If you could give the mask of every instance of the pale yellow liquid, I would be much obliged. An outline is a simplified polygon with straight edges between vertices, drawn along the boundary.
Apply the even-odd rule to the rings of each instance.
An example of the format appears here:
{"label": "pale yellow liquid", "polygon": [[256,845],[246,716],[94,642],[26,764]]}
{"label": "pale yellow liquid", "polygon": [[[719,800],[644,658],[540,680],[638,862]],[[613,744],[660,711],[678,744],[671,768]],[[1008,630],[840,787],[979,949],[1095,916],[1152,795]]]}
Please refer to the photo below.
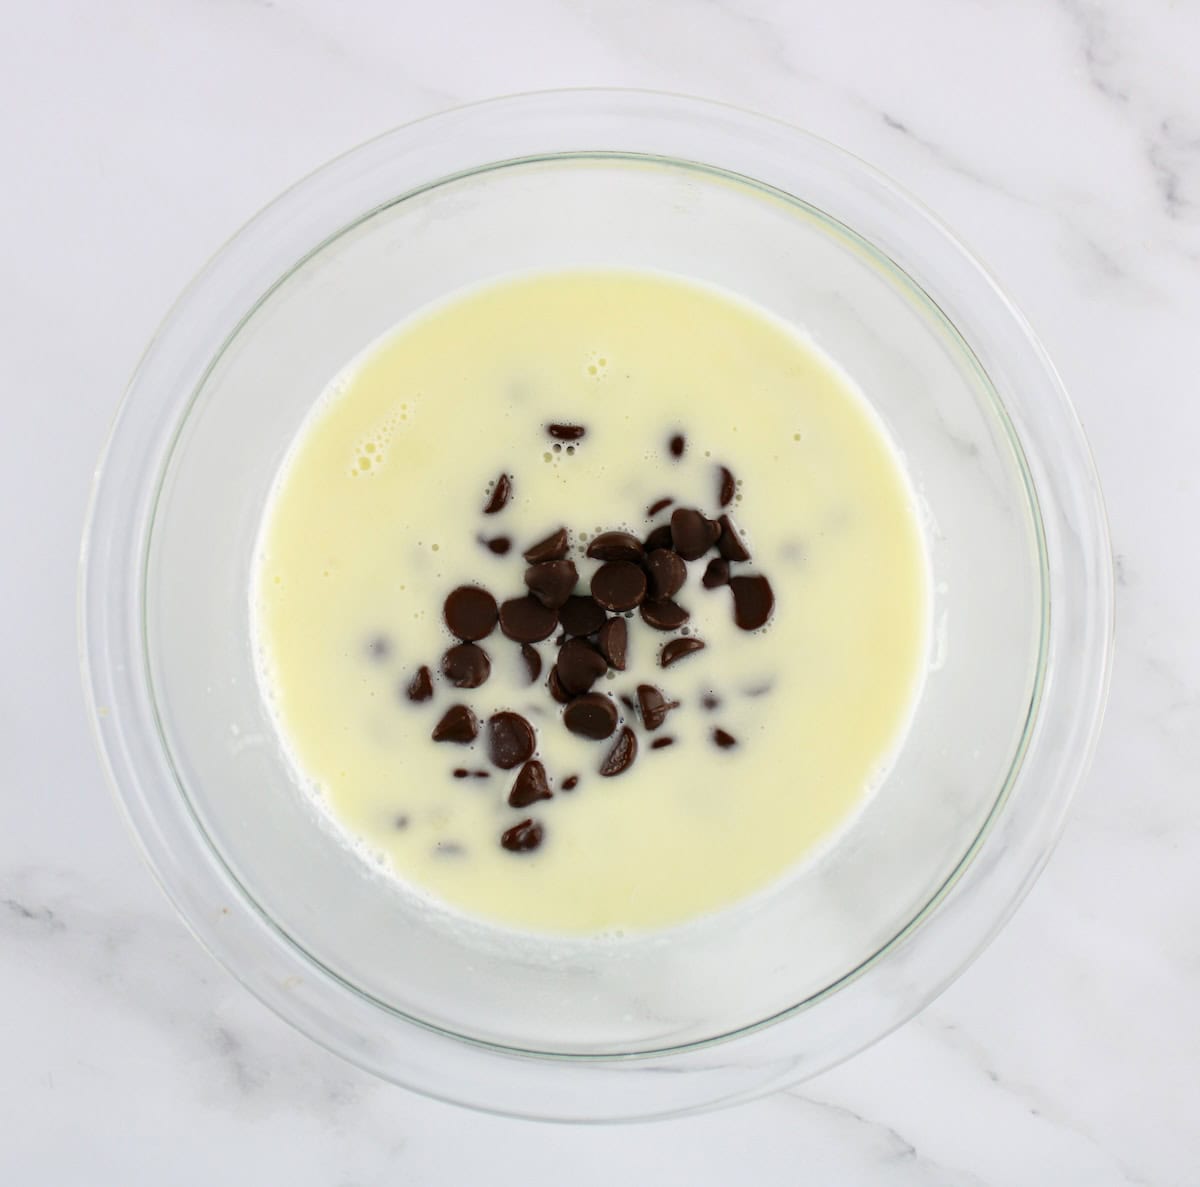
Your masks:
{"label": "pale yellow liquid", "polygon": [[[660,927],[721,908],[776,881],[838,831],[868,796],[903,734],[924,666],[928,615],[927,567],[913,497],[881,426],[844,374],[805,339],[752,307],[705,288],[651,273],[578,272],[521,278],[471,292],[402,325],[346,370],[298,437],[265,515],[254,598],[264,683],[293,760],[336,820],[408,885],[468,914],[526,929],[579,933]],[[639,759],[618,778],[596,774],[609,745],[571,736],[543,685],[556,649],[542,642],[543,680],[529,688],[516,644],[496,632],[481,643],[492,657],[492,677],[475,691],[450,688],[436,673],[451,639],[440,614],[445,594],[461,583],[482,583],[500,600],[522,594],[523,550],[561,525],[570,528],[584,593],[595,563],[581,558],[587,536],[601,529],[649,530],[646,507],[664,495],[715,516],[718,463],[741,480],[732,512],[754,556],[741,570],[768,575],[777,601],[768,627],[750,634],[734,626],[728,589],[703,590],[697,562],[678,596],[706,649],[664,672],[655,660],[666,635],[630,619],[630,668],[597,687],[617,695],[651,682],[682,703],[655,735],[639,732]],[[504,708],[532,721],[555,797],[519,811],[505,803],[514,775],[489,766],[482,736],[473,749],[430,741],[433,725],[455,701],[471,705],[481,720]],[[534,853],[512,854],[499,846],[499,833],[529,815],[544,824],[544,842]],[[500,515],[482,515],[489,483],[502,471],[514,476],[514,498]],[[421,705],[404,699],[403,686],[422,663],[435,671],[435,697]],[[544,425],[582,423],[588,434],[572,454],[554,451]],[[503,533],[515,542],[507,557],[494,556],[478,540]],[[676,462],[665,445],[674,432],[686,433],[688,453]],[[736,736],[738,746],[720,751],[709,739],[715,725]],[[387,658],[371,659],[367,643],[378,635],[391,641]],[[489,779],[454,779],[459,766],[492,771]],[[651,751],[649,741],[666,733],[676,744]],[[711,689],[721,700],[715,712],[700,703]],[[568,774],[581,777],[576,791],[558,790]]]}

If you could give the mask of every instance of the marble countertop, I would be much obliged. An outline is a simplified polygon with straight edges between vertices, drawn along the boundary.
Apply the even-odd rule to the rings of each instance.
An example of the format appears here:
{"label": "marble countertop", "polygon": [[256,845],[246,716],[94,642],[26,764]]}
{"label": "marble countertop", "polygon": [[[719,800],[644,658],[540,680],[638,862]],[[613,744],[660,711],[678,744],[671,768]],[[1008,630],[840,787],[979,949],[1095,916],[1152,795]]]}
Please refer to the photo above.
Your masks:
{"label": "marble countertop", "polygon": [[[1200,648],[1197,447],[1200,442],[1200,6],[1181,0],[1061,0],[1043,3],[762,0],[451,0],[419,5],[407,0],[52,0],[9,7],[0,48],[0,142],[5,154],[0,247],[0,787],[0,1181],[15,1184],[535,1184],[690,1183],[1104,1187],[1200,1184]],[[435,1104],[374,1080],[294,1034],[217,967],[184,930],[142,866],[106,791],[87,733],[76,671],[75,560],[90,471],[121,388],[166,306],[216,247],[277,190],[341,150],[395,124],[451,104],[509,91],[586,83],[643,86],[706,94],[800,122],[877,164],[941,213],[990,265],[1044,337],[1090,434],[1109,502],[1118,576],[1118,653],[1108,718],[1096,762],[1049,868],[1003,935],[931,1009],[862,1056],[807,1085],[729,1112],[656,1125],[597,1130],[502,1121]]]}

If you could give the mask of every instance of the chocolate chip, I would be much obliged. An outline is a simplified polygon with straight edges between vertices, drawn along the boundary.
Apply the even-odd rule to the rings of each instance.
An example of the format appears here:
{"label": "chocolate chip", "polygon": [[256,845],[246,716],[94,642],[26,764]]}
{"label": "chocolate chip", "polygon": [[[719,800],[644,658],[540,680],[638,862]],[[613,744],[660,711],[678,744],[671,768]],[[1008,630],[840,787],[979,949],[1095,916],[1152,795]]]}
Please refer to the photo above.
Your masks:
{"label": "chocolate chip", "polygon": [[653,529],[646,537],[643,542],[643,547],[646,553],[658,550],[670,550],[673,546],[672,532],[669,524],[663,524]]}
{"label": "chocolate chip", "polygon": [[456,841],[438,841],[435,846],[435,852],[441,856],[460,856],[465,853],[465,847]]}
{"label": "chocolate chip", "polygon": [[477,688],[489,678],[491,668],[488,654],[475,643],[462,643],[449,649],[442,658],[441,671],[449,682],[458,688]]}
{"label": "chocolate chip", "polygon": [[715,728],[712,734],[712,738],[716,745],[723,749],[731,748],[737,744],[737,740],[731,735],[721,728]]}
{"label": "chocolate chip", "polygon": [[598,740],[611,736],[618,723],[618,711],[610,697],[597,693],[588,693],[573,700],[563,711],[563,721],[569,731],[580,736]]}
{"label": "chocolate chip", "polygon": [[529,644],[522,644],[520,653],[528,673],[528,681],[531,685],[536,682],[542,670],[543,662],[540,653]]}
{"label": "chocolate chip", "polygon": [[563,559],[567,554],[569,545],[567,532],[565,528],[561,527],[550,535],[532,546],[524,552],[524,559],[530,564],[534,564]]}
{"label": "chocolate chip", "polygon": [[550,671],[547,682],[548,689],[553,699],[561,704],[568,704],[572,698],[571,694],[563,687],[556,664]]}
{"label": "chocolate chip", "polygon": [[682,457],[686,449],[686,440],[683,434],[676,434],[671,437],[668,444],[669,451],[673,457],[678,458]]}
{"label": "chocolate chip", "polygon": [[625,694],[621,694],[619,697],[620,702],[631,712],[636,709],[636,703],[631,697]]}
{"label": "chocolate chip", "polygon": [[510,551],[512,544],[511,538],[505,536],[500,536],[490,539],[480,538],[480,542],[492,552],[497,555],[505,555]]}
{"label": "chocolate chip", "polygon": [[449,708],[433,730],[432,737],[435,742],[449,742],[463,744],[473,741],[478,733],[478,722],[471,710],[464,705],[456,704]]}
{"label": "chocolate chip", "polygon": [[476,641],[489,635],[496,625],[498,614],[496,602],[490,593],[477,586],[460,586],[449,594],[444,603],[444,619],[451,632],[462,641]]}
{"label": "chocolate chip", "polygon": [[668,631],[676,630],[687,622],[690,614],[670,598],[644,602],[640,608],[641,617],[647,625],[659,630]]}
{"label": "chocolate chip", "polygon": [[596,571],[591,580],[591,593],[596,602],[609,610],[619,612],[634,608],[645,599],[647,587],[647,577],[639,566],[629,561],[607,561]]}
{"label": "chocolate chip", "polygon": [[484,514],[494,514],[502,510],[509,500],[511,495],[512,483],[510,477],[505,473],[501,473],[496,481],[489,499],[484,508]]}
{"label": "chocolate chip", "polygon": [[648,597],[655,601],[673,597],[686,581],[687,569],[682,559],[673,551],[666,549],[657,549],[647,555],[644,564],[648,577]]}
{"label": "chocolate chip", "polygon": [[586,432],[586,428],[582,426],[569,424],[551,424],[547,426],[548,433],[556,439],[566,441],[576,441],[582,438]]}
{"label": "chocolate chip", "polygon": [[423,702],[433,697],[433,688],[430,668],[422,666],[416,672],[407,687],[406,694],[409,700],[415,702]]}
{"label": "chocolate chip", "polygon": [[727,560],[735,562],[745,562],[751,560],[751,555],[741,539],[730,517],[723,514],[718,521],[720,533],[717,543],[718,551]]}
{"label": "chocolate chip", "polygon": [[483,770],[476,770],[472,773],[476,779],[485,779],[490,778],[490,772]]}
{"label": "chocolate chip", "polygon": [[742,629],[749,631],[759,628],[770,618],[774,604],[774,596],[769,582],[766,577],[758,575],[732,577],[728,583],[733,595],[735,623]]}
{"label": "chocolate chip", "polygon": [[600,534],[593,538],[588,545],[586,555],[590,558],[606,561],[621,561],[640,562],[644,554],[641,542],[632,534],[622,531],[608,531]]}
{"label": "chocolate chip", "polygon": [[465,779],[469,777],[470,771],[465,768],[456,768],[453,772],[453,777],[457,779]]}
{"label": "chocolate chip", "polygon": [[511,807],[522,808],[540,800],[552,798],[552,793],[550,789],[543,764],[535,759],[525,762],[518,774],[508,797],[508,803]]}
{"label": "chocolate chip", "polygon": [[398,830],[404,830],[408,828],[410,823],[410,819],[407,815],[401,814],[395,817],[394,822],[394,827]]}
{"label": "chocolate chip", "polygon": [[654,739],[651,743],[651,749],[659,749],[667,747],[673,744],[675,740],[672,736],[665,736]]}
{"label": "chocolate chip", "polygon": [[499,619],[502,632],[508,637],[520,643],[534,643],[548,638],[554,631],[558,623],[557,611],[544,606],[535,598],[529,595],[504,601],[499,608]]}
{"label": "chocolate chip", "polygon": [[559,652],[556,669],[561,687],[572,697],[588,692],[596,681],[606,674],[608,667],[607,661],[591,644],[582,639],[571,639],[564,644]]}
{"label": "chocolate chip", "polygon": [[677,508],[671,515],[671,532],[675,551],[686,560],[691,561],[697,560],[716,543],[721,531],[719,524],[715,521],[710,520],[697,510],[688,508]]}
{"label": "chocolate chip", "polygon": [[678,707],[678,702],[669,701],[660,690],[650,684],[639,684],[637,690],[638,705],[645,729],[652,732],[661,726],[672,709]]}
{"label": "chocolate chip", "polygon": [[625,670],[627,654],[627,639],[628,635],[626,619],[620,617],[616,617],[606,622],[600,631],[597,640],[597,646],[611,668],[621,671]]}
{"label": "chocolate chip", "polygon": [[664,497],[657,500],[648,507],[646,514],[647,518],[651,518],[670,505],[675,501],[672,497]]}
{"label": "chocolate chip", "polygon": [[579,785],[579,778],[576,774],[566,778],[561,785],[561,791],[568,792],[573,790]]}
{"label": "chocolate chip", "polygon": [[373,660],[383,660],[391,653],[391,645],[388,639],[383,636],[375,636],[368,642],[367,649],[368,653]]}
{"label": "chocolate chip", "polygon": [[704,648],[705,644],[700,639],[693,637],[680,637],[667,642],[662,648],[660,654],[660,664],[664,669],[669,667],[683,658]]}
{"label": "chocolate chip", "polygon": [[718,494],[719,506],[724,507],[733,501],[736,491],[736,483],[732,473],[726,466],[720,466],[719,471]]}
{"label": "chocolate chip", "polygon": [[600,630],[607,620],[606,612],[591,596],[577,595],[569,598],[559,611],[559,620],[565,632],[571,636],[583,636],[592,634]]}
{"label": "chocolate chip", "polygon": [[507,850],[514,852],[527,852],[535,849],[541,844],[543,837],[543,830],[540,824],[531,819],[526,819],[502,833],[501,838],[501,845]]}
{"label": "chocolate chip", "polygon": [[719,698],[710,693],[703,696],[702,700],[702,704],[705,709],[710,711],[716,709],[720,703]]}
{"label": "chocolate chip", "polygon": [[702,579],[702,586],[707,589],[712,589],[728,583],[730,573],[728,561],[721,557],[714,557],[709,561]]}
{"label": "chocolate chip", "polygon": [[742,690],[745,696],[754,698],[762,696],[771,691],[774,685],[774,681],[769,679],[765,681]]}
{"label": "chocolate chip", "polygon": [[621,729],[616,741],[599,768],[600,776],[609,777],[618,775],[630,767],[636,758],[638,747],[637,740],[633,730],[626,726]]}
{"label": "chocolate chip", "polygon": [[493,715],[487,721],[487,742],[489,757],[494,764],[502,769],[507,770],[527,761],[535,750],[536,740],[533,728],[525,718],[514,712],[504,711]]}
{"label": "chocolate chip", "polygon": [[574,563],[569,560],[557,560],[534,564],[527,568],[524,575],[525,583],[532,593],[543,605],[555,610],[562,606],[570,596],[578,581],[578,574]]}

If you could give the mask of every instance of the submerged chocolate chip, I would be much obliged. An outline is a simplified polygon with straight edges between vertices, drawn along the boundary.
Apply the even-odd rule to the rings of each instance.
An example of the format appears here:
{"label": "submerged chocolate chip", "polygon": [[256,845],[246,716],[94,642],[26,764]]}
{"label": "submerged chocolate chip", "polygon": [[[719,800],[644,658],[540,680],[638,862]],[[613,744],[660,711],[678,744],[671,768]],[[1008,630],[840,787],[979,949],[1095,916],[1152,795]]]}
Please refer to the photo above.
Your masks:
{"label": "submerged chocolate chip", "polygon": [[623,617],[616,617],[607,621],[600,631],[597,640],[597,646],[611,668],[621,671],[625,670],[627,653],[627,623]]}
{"label": "submerged chocolate chip", "polygon": [[658,499],[647,508],[646,514],[647,518],[651,518],[670,505],[674,502],[673,498],[668,496]]}
{"label": "submerged chocolate chip", "polygon": [[406,694],[409,700],[415,702],[422,702],[431,698],[433,694],[431,671],[427,666],[421,666],[414,675],[407,687]]}
{"label": "submerged chocolate chip", "polygon": [[477,586],[459,586],[448,595],[444,604],[444,619],[451,632],[463,641],[476,641],[489,635],[496,625],[498,614],[496,602],[489,592]]}
{"label": "submerged chocolate chip", "polygon": [[547,681],[547,687],[553,699],[561,704],[567,704],[572,699],[572,695],[563,686],[556,664],[550,671]]}
{"label": "submerged chocolate chip", "polygon": [[610,777],[618,775],[630,767],[637,756],[638,745],[635,733],[626,725],[621,730],[616,741],[599,768],[599,774],[605,777]]}
{"label": "submerged chocolate chip", "polygon": [[480,537],[480,542],[492,552],[497,555],[505,555],[510,551],[512,544],[511,538],[505,536],[499,536],[491,539],[487,539]]}
{"label": "submerged chocolate chip", "polygon": [[530,644],[522,644],[520,653],[528,674],[528,681],[531,685],[536,682],[541,672],[543,664],[541,655]]}
{"label": "submerged chocolate chip", "polygon": [[591,592],[595,601],[608,610],[620,612],[634,608],[645,599],[647,587],[647,577],[639,566],[628,561],[607,561],[596,571],[591,580]]}
{"label": "submerged chocolate chip", "polygon": [[710,711],[716,709],[720,703],[719,698],[710,693],[703,696],[702,700],[702,704],[705,709]]}
{"label": "submerged chocolate chip", "polygon": [[514,852],[527,852],[535,849],[541,844],[543,837],[543,830],[541,825],[532,819],[526,819],[506,830],[501,836],[501,845],[507,850]]}
{"label": "submerged chocolate chip", "polygon": [[728,583],[733,595],[735,623],[742,629],[749,631],[759,628],[770,618],[774,604],[774,596],[769,582],[766,577],[758,575],[732,577]]}
{"label": "submerged chocolate chip", "polygon": [[632,712],[636,709],[636,702],[628,695],[624,694],[620,694],[619,699],[622,705]]}
{"label": "submerged chocolate chip", "polygon": [[697,560],[715,544],[720,534],[720,526],[716,521],[710,520],[697,510],[689,508],[677,508],[671,515],[671,532],[675,551],[686,560],[691,561]]}
{"label": "submerged chocolate chip", "polygon": [[563,711],[563,720],[568,730],[575,734],[597,740],[609,737],[616,728],[618,721],[618,711],[610,697],[598,693],[588,693],[573,700]]}
{"label": "submerged chocolate chip", "polygon": [[502,632],[508,637],[520,643],[533,643],[548,638],[554,631],[558,623],[558,616],[555,610],[544,606],[534,597],[526,596],[505,601],[499,608],[499,619]]}
{"label": "submerged chocolate chip", "polygon": [[638,704],[643,723],[646,729],[652,732],[661,726],[672,709],[678,707],[678,702],[669,701],[660,690],[650,684],[640,684],[637,689]]}
{"label": "submerged chocolate chip", "polygon": [[644,602],[639,609],[644,622],[655,629],[666,631],[676,630],[687,622],[691,615],[670,598]]}
{"label": "submerged chocolate chip", "polygon": [[723,514],[718,521],[720,533],[717,543],[718,551],[726,560],[736,562],[745,562],[751,560],[751,555],[741,539],[730,517]]}
{"label": "submerged chocolate chip", "polygon": [[586,427],[570,424],[549,424],[547,428],[548,433],[553,437],[559,440],[570,441],[576,441],[582,438],[586,432]]}
{"label": "submerged chocolate chip", "polygon": [[656,549],[647,555],[644,566],[648,576],[648,597],[655,600],[673,597],[686,581],[687,569],[682,559],[673,551],[665,549]]}
{"label": "submerged chocolate chip", "polygon": [[611,531],[598,534],[587,546],[586,555],[590,558],[606,561],[622,561],[639,562],[644,555],[641,542],[632,534],[622,531]]}
{"label": "submerged chocolate chip", "polygon": [[524,559],[530,564],[534,564],[563,559],[568,553],[568,535],[565,528],[561,527],[550,535],[532,546],[524,552]]}
{"label": "submerged chocolate chip", "polygon": [[388,639],[383,636],[375,636],[368,642],[367,649],[368,653],[372,659],[377,660],[385,659],[390,653],[391,649],[391,645]]}
{"label": "submerged chocolate chip", "polygon": [[651,743],[651,749],[659,749],[670,746],[674,743],[675,739],[670,736],[665,736],[654,739]]}
{"label": "submerged chocolate chip", "polygon": [[671,437],[668,444],[669,451],[673,457],[678,458],[682,457],[686,448],[686,438],[681,434],[676,434]]}
{"label": "submerged chocolate chip", "polygon": [[729,562],[721,557],[714,557],[709,561],[702,579],[703,588],[710,589],[716,588],[727,583],[730,575]]}
{"label": "submerged chocolate chip", "polygon": [[504,770],[508,770],[529,759],[534,752],[536,741],[533,728],[525,718],[513,712],[503,711],[490,717],[487,724],[487,741],[489,757],[494,764]]}
{"label": "submerged chocolate chip", "polygon": [[734,498],[736,491],[736,483],[732,473],[726,466],[720,466],[718,482],[718,502],[721,507],[727,506]]}
{"label": "submerged chocolate chip", "polygon": [[579,777],[575,774],[564,779],[561,785],[561,790],[567,792],[574,790],[579,785]]}
{"label": "submerged chocolate chip", "polygon": [[524,575],[525,583],[532,593],[543,605],[556,610],[564,604],[574,589],[578,579],[578,574],[574,563],[569,560],[557,560],[534,564],[527,568]]}
{"label": "submerged chocolate chip", "polygon": [[700,639],[693,637],[680,637],[667,642],[662,648],[660,654],[660,664],[664,669],[669,667],[683,658],[704,648],[705,644]]}
{"label": "submerged chocolate chip", "polygon": [[433,730],[432,737],[435,742],[449,742],[463,744],[473,741],[478,733],[478,724],[474,714],[467,706],[456,704],[449,708]]}
{"label": "submerged chocolate chip", "polygon": [[557,661],[556,669],[561,687],[572,697],[588,692],[594,683],[607,673],[608,663],[598,651],[583,639],[570,639],[561,647]]}
{"label": "submerged chocolate chip", "polygon": [[507,503],[511,495],[512,484],[509,476],[505,473],[501,473],[496,481],[489,499],[484,508],[484,514],[494,514],[502,510]]}
{"label": "submerged chocolate chip", "polygon": [[598,632],[607,620],[606,612],[591,596],[577,595],[569,598],[559,611],[559,620],[565,632],[572,636],[584,636]]}
{"label": "submerged chocolate chip", "polygon": [[517,776],[508,797],[508,803],[511,807],[522,808],[542,799],[553,798],[551,793],[543,764],[535,759],[525,762]]}
{"label": "submerged chocolate chip", "polygon": [[670,550],[673,546],[672,532],[669,524],[663,524],[653,529],[646,537],[643,542],[643,547],[646,553],[650,553],[656,550]]}
{"label": "submerged chocolate chip", "polygon": [[737,740],[731,735],[724,730],[718,727],[713,730],[712,736],[713,740],[717,746],[723,749],[731,748],[737,744]]}
{"label": "submerged chocolate chip", "polygon": [[487,653],[475,643],[462,643],[449,649],[443,657],[441,665],[442,673],[450,683],[459,688],[474,688],[483,684],[490,676],[490,662]]}

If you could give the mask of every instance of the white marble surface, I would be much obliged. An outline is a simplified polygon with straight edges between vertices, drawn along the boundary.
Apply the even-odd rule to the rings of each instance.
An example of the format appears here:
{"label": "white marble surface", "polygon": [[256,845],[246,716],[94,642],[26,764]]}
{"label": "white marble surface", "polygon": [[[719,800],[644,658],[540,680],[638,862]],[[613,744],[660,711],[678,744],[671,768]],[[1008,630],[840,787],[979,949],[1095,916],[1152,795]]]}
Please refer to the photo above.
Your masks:
{"label": "white marble surface", "polygon": [[[1190,0],[845,0],[508,0],[369,0],[49,0],[6,7],[0,50],[0,543],[0,1182],[15,1184],[472,1184],[613,1183],[913,1185],[1196,1185],[1200,1180],[1200,658],[1197,449],[1200,438],[1200,6]],[[1002,937],[932,1009],[863,1056],[803,1088],[704,1119],[607,1130],[538,1126],[475,1116],[379,1083],[306,1042],[243,992],[188,936],[146,874],[111,805],[87,736],[76,673],[73,597],[77,546],[90,467],[123,384],[166,305],[223,238],[283,186],[342,149],[397,123],[456,102],[514,90],[586,83],[637,85],[709,94],[801,122],[882,166],[943,214],[991,265],[1045,338],[1088,428],[1107,489],[1118,565],[1119,647],[1109,716],[1095,767],[1049,869]]]}

